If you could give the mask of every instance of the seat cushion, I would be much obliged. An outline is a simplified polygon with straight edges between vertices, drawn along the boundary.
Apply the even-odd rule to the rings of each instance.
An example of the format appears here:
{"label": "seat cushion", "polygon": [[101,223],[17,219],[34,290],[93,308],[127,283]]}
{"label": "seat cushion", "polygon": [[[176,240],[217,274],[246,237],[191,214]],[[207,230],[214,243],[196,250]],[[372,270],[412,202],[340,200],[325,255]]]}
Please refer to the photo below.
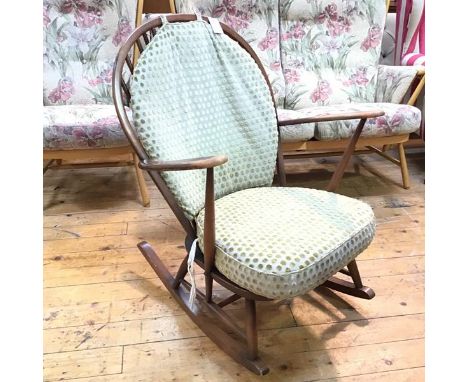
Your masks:
{"label": "seat cushion", "polygon": [[[340,112],[371,111],[377,109],[385,111],[385,115],[377,118],[372,118],[368,120],[362,132],[361,136],[389,136],[405,134],[417,131],[419,129],[421,121],[421,115],[420,110],[412,106],[389,103],[362,103],[358,104],[347,104],[311,107],[298,110],[294,110],[278,109],[278,120],[281,121],[311,117],[316,117],[333,114]],[[315,138],[319,140],[332,140],[349,138],[355,130],[358,124],[359,120],[348,120],[344,121],[335,121],[315,123],[310,123],[286,126],[281,126],[281,141],[286,142],[305,141]]]}
{"label": "seat cushion", "polygon": [[[315,127],[315,123],[305,123],[307,124],[289,125],[280,127],[281,141],[284,142],[297,142],[308,141],[314,137]],[[281,121],[297,119],[304,118],[307,116],[300,110],[277,109],[278,120]]]}
{"label": "seat cushion", "polygon": [[[103,148],[127,146],[129,143],[121,127],[113,105],[65,105],[61,106],[45,106],[43,114],[43,148],[51,150],[82,149],[88,149]],[[128,109],[129,117],[131,117],[131,111]]]}
{"label": "seat cushion", "polygon": [[[419,129],[421,122],[421,111],[415,107],[407,105],[388,103],[363,103],[361,104],[350,104],[334,105],[327,108],[327,112],[368,110],[369,107],[379,109],[384,111],[385,115],[380,117],[368,119],[361,134],[362,137],[373,137],[392,136],[412,133]],[[345,139],[351,137],[357,126],[360,120],[346,120],[344,121],[321,122],[317,124],[315,132],[315,138],[319,140],[328,140]]]}
{"label": "seat cushion", "polygon": [[[216,247],[215,264],[218,270],[228,278],[244,288],[263,296],[276,299],[286,298],[302,294],[316,287],[345,266],[369,245],[374,235],[375,229],[374,215],[371,207],[360,201],[329,192],[303,188],[262,187],[243,190],[216,200]],[[200,245],[203,250],[204,209],[196,217],[197,231]]]}

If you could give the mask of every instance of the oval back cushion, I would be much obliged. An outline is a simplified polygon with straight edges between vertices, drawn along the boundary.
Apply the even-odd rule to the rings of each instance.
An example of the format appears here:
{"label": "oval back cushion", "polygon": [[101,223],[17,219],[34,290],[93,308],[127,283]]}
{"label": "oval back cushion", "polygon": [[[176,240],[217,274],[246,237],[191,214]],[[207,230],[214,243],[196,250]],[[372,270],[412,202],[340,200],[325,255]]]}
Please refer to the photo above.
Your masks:
{"label": "oval back cushion", "polygon": [[138,0],[43,0],[43,31],[44,45],[43,74],[43,105],[86,104],[113,104],[111,86],[112,69],[114,61],[120,47],[133,30],[136,23]]}
{"label": "oval back cushion", "polygon": [[[242,189],[271,185],[276,163],[278,139],[276,116],[272,97],[267,83],[255,61],[240,45],[225,34],[214,34],[209,23],[199,20],[191,22],[167,23],[162,26],[143,52],[135,69],[131,87],[131,104],[135,128],[143,146],[149,157],[160,160],[176,160],[223,154],[228,155],[228,162],[215,169],[215,197],[218,198]],[[176,172],[163,172],[162,176],[181,207],[189,218],[193,219],[204,206],[206,170],[192,170]]]}

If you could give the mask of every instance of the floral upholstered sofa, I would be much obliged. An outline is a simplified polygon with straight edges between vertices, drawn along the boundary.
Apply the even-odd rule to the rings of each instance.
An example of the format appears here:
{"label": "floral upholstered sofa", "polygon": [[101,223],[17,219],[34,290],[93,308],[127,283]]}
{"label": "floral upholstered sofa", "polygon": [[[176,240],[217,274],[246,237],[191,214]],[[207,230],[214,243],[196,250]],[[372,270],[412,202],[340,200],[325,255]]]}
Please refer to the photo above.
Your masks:
{"label": "floral upholstered sofa", "polygon": [[[416,77],[417,69],[411,67],[379,65],[382,39],[387,10],[387,0],[174,0],[173,7],[177,13],[196,13],[217,18],[231,27],[247,40],[260,58],[267,72],[274,91],[280,120],[296,119],[314,115],[346,110],[353,111],[372,105],[385,111],[385,116],[367,120],[358,147],[370,147],[381,153],[375,146],[401,145],[399,152],[405,188],[409,185],[404,173],[406,165],[403,146],[409,135],[420,128],[420,110],[401,103]],[[325,147],[344,148],[358,123],[358,120],[313,123],[282,127],[281,136],[284,151],[296,153]]]}
{"label": "floral upholstered sofa", "polygon": [[61,1],[43,0],[44,49],[43,96],[44,107],[44,149],[68,149],[110,147],[128,145],[128,142],[120,126],[114,109],[111,90],[112,65],[119,48],[134,28],[136,15],[136,0],[107,2],[87,0],[67,0]]}
{"label": "floral upholstered sofa", "polygon": [[[43,36],[44,40],[43,67],[43,139],[44,159],[61,162],[61,160],[106,159],[111,156],[127,154],[136,164],[137,160],[121,127],[113,104],[111,80],[114,60],[120,47],[125,41],[141,18],[141,13],[137,16],[138,6],[142,0],[43,0]],[[144,205],[149,203],[145,184],[140,170],[135,166]]]}

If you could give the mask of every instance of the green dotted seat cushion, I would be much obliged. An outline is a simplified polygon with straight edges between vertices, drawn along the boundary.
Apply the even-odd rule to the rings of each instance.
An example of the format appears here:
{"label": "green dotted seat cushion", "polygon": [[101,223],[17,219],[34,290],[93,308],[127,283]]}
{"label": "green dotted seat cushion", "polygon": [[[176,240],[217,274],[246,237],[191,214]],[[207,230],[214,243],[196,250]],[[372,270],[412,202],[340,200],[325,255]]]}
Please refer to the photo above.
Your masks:
{"label": "green dotted seat cushion", "polygon": [[[370,206],[361,201],[329,192],[303,188],[262,187],[249,189],[234,193],[217,200],[215,205],[216,221],[216,245],[215,264],[218,270],[228,278],[244,288],[263,296],[275,299],[291,297],[305,293],[321,284],[351,261],[369,245],[375,233],[374,215]],[[203,250],[204,209],[196,218],[199,243]]]}
{"label": "green dotted seat cushion", "polygon": [[[143,52],[135,69],[131,87],[133,119],[137,133],[143,146],[150,157],[159,160],[175,160],[223,154],[228,155],[228,163],[215,169],[215,197],[219,198],[241,189],[271,185],[275,169],[278,140],[276,116],[272,99],[267,83],[254,60],[239,44],[224,34],[214,34],[209,23],[199,20],[191,22],[164,24]],[[202,170],[176,172],[164,172],[162,176],[181,207],[189,218],[194,218],[204,205],[205,182],[206,172]]]}

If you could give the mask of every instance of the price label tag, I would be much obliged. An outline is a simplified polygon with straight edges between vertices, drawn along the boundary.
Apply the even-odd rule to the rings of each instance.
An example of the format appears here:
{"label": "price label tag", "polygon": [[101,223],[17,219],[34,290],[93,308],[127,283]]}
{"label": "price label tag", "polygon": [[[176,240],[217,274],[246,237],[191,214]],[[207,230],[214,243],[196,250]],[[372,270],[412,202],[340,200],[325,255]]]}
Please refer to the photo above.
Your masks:
{"label": "price label tag", "polygon": [[218,19],[209,17],[209,22],[211,25],[212,29],[215,34],[223,34],[223,32],[222,28]]}

